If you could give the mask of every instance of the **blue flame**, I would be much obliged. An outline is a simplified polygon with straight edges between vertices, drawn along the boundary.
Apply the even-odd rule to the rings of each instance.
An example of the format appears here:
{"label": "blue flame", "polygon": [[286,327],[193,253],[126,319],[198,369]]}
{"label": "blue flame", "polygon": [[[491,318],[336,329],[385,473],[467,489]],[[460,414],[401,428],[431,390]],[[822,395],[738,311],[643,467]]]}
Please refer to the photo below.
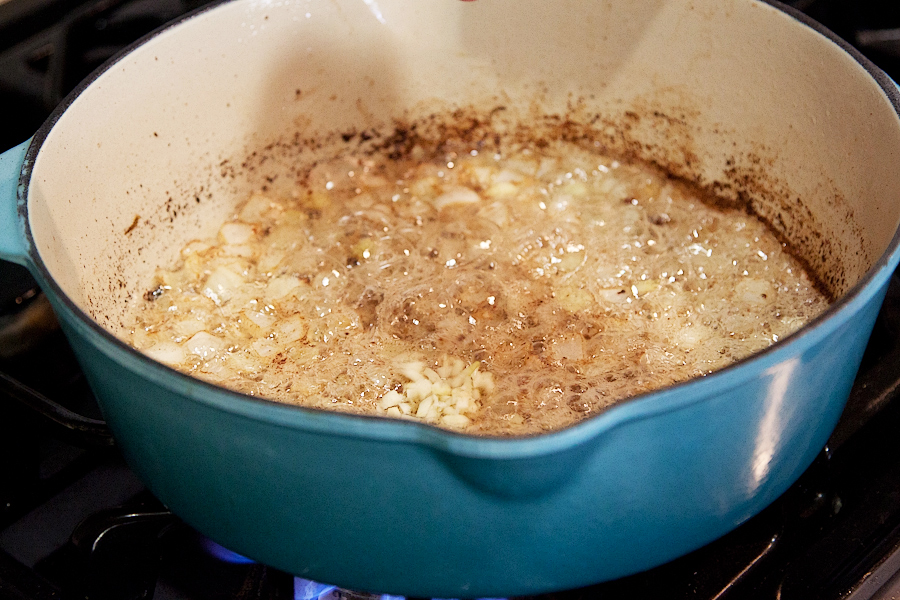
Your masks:
{"label": "blue flame", "polygon": [[[323,584],[298,577],[294,577],[294,600],[325,600],[332,598],[336,600],[343,597],[341,594],[341,589],[334,585]],[[405,596],[400,596],[385,594],[362,594],[361,596],[369,600],[405,600]],[[508,600],[504,598],[482,598],[481,600]]]}
{"label": "blue flame", "polygon": [[[331,597],[336,599],[342,597],[339,592],[342,590],[334,585],[323,584],[298,577],[294,577],[294,600],[324,600]],[[373,600],[405,600],[406,597],[383,594],[365,594],[364,597]]]}
{"label": "blue flame", "polygon": [[[324,584],[298,577],[294,577],[294,600],[324,600],[333,595],[335,599],[340,598],[340,594],[330,594],[334,591],[342,591],[336,585]],[[201,536],[202,545],[209,554],[222,561],[233,564],[253,564],[255,561],[230,550],[207,538]],[[364,596],[373,600],[405,600],[405,596],[400,596],[385,594],[370,594]],[[508,600],[504,598],[481,598],[480,600]],[[455,599],[443,599],[447,600],[457,600]]]}
{"label": "blue flame", "polygon": [[336,588],[336,586],[323,584],[308,580],[298,577],[294,577],[294,600],[318,600]]}
{"label": "blue flame", "polygon": [[234,564],[253,564],[255,561],[236,553],[226,548],[207,538],[202,538],[202,544],[207,551],[212,555],[222,561]]}

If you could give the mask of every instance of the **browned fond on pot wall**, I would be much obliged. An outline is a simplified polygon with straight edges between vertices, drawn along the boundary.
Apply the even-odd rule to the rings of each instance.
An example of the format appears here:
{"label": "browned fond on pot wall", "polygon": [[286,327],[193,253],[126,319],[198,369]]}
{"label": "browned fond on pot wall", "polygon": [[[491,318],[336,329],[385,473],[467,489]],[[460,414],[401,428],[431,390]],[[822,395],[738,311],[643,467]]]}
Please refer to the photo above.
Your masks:
{"label": "browned fond on pot wall", "polygon": [[[320,3],[309,7],[230,3],[162,33],[108,69],[77,99],[49,134],[37,162],[44,173],[66,173],[64,180],[43,177],[31,182],[30,201],[35,234],[51,273],[83,308],[114,332],[155,267],[191,239],[209,235],[250,190],[267,186],[276,194],[292,186],[319,152],[345,144],[382,144],[417,122],[423,134],[472,126],[508,131],[523,124],[522,136],[563,135],[595,139],[610,151],[645,160],[732,201],[750,206],[796,247],[835,296],[851,288],[886,246],[899,220],[890,200],[897,185],[893,160],[900,152],[887,132],[897,119],[885,97],[868,83],[868,74],[834,45],[822,50],[820,35],[772,7],[757,2],[662,1],[649,4],[576,2],[404,3],[385,0],[376,15],[366,3]],[[811,123],[808,108],[825,117]]]}

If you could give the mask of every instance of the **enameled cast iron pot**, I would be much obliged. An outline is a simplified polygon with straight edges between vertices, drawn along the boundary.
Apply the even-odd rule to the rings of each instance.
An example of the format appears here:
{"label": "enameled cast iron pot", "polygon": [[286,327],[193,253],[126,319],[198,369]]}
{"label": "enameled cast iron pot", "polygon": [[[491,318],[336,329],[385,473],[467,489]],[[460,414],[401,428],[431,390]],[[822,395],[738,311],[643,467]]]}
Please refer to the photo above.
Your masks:
{"label": "enameled cast iron pot", "polygon": [[[796,479],[823,446],[840,415],[898,255],[900,211],[900,128],[898,92],[886,76],[832,35],[784,7],[747,0],[564,1],[232,0],[167,26],[110,62],[76,90],[31,140],[0,156],[0,256],[28,266],[49,296],[127,461],[157,497],[196,529],[238,552],[301,576],[357,589],[441,597],[521,594],[576,587],[649,568],[710,542],[764,508]],[[565,114],[608,147],[642,157],[754,208],[795,244],[839,298],[827,312],[795,336],[716,374],[631,399],[583,423],[555,433],[519,439],[477,438],[410,423],[301,409],[243,396],[194,380],[144,357],[116,338],[122,313],[154,271],[188,240],[213,233],[236,201],[302,153],[293,142],[267,146],[272,139],[321,140],[340,132],[389,129],[394,117],[449,113],[450,106],[504,106],[506,115]]]}

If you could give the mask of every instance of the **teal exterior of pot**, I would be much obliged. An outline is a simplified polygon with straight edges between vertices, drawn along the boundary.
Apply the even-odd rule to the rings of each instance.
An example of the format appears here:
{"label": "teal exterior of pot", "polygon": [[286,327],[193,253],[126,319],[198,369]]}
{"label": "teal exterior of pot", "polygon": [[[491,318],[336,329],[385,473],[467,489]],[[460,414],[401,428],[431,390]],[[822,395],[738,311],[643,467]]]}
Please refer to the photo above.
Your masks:
{"label": "teal exterior of pot", "polygon": [[[802,332],[751,359],[704,378],[632,399],[574,427],[537,437],[510,439],[475,438],[413,423],[304,409],[246,397],[203,383],[142,357],[89,320],[47,277],[23,236],[19,216],[3,225],[4,255],[30,265],[48,294],[126,460],[154,494],[190,525],[231,550],[297,575],[354,589],[418,596],[462,597],[528,594],[577,587],[630,574],[671,560],[723,535],[768,505],[798,478],[822,448],[841,413],[898,256],[896,245],[868,282]],[[1,157],[3,208],[9,216],[25,145]]]}

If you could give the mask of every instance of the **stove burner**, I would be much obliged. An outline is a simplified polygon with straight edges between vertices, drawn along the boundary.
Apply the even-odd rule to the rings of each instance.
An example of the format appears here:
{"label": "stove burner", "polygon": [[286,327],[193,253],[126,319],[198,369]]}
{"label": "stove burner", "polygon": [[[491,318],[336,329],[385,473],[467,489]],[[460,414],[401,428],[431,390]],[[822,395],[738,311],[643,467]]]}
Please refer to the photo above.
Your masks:
{"label": "stove burner", "polygon": [[71,537],[71,546],[79,552],[77,575],[72,583],[79,596],[96,600],[148,600],[153,597],[161,560],[159,540],[161,533],[176,520],[167,510],[136,511],[116,509],[111,509],[93,514],[76,528]]}
{"label": "stove burner", "polygon": [[[259,600],[291,597],[295,600],[407,600],[404,596],[353,591],[299,577],[293,577],[257,563],[191,530],[150,495],[143,492],[122,506],[101,510],[90,515],[77,526],[68,544],[38,565],[39,569],[59,583],[64,591],[76,597],[97,600],[151,600],[158,587],[168,590],[180,589],[182,576],[190,569],[209,571],[211,565],[218,572],[231,574],[233,580],[227,587],[239,595],[235,597]],[[217,598],[222,591],[222,583],[231,577],[220,577],[214,590]],[[476,600],[507,600],[482,598]]]}
{"label": "stove burner", "polygon": [[294,600],[325,600],[331,596],[333,592],[337,590],[337,586],[322,584],[297,577],[294,578]]}
{"label": "stove burner", "polygon": [[[325,584],[299,577],[293,577],[293,600],[407,600],[404,596],[370,593],[353,591],[341,588],[335,585]],[[255,564],[255,562],[222,546],[207,538],[202,538],[200,544],[209,554],[226,563],[237,564]],[[485,599],[478,600],[507,600],[505,599]]]}

